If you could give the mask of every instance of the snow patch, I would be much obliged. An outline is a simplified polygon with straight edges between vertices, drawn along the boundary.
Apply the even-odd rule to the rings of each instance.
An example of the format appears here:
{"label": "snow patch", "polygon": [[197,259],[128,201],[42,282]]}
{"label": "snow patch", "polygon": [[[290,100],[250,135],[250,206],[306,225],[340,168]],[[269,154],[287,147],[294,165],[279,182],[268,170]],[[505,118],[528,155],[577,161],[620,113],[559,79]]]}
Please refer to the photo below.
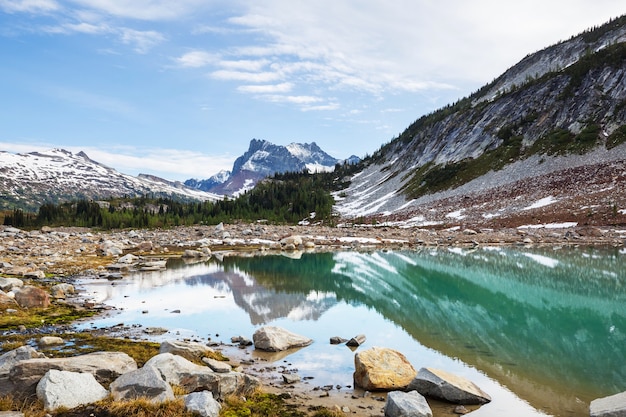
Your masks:
{"label": "snow patch", "polygon": [[565,222],[561,223],[552,223],[544,224],[530,225],[526,225],[518,226],[518,229],[535,229],[544,228],[548,229],[569,228],[575,227],[579,224],[576,222]]}
{"label": "snow patch", "polygon": [[529,206],[526,207],[521,210],[529,210],[539,208],[550,205],[559,201],[552,196],[549,196],[544,198],[537,201]]}

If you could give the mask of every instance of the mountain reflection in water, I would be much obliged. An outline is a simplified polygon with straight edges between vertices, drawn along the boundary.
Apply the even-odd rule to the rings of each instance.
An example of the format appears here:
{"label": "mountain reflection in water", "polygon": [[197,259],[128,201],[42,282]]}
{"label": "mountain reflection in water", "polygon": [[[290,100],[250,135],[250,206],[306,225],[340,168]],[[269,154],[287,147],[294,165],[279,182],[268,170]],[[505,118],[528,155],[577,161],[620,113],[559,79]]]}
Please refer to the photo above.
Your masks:
{"label": "mountain reflection in water", "polygon": [[[623,266],[626,255],[615,250],[582,249],[576,250],[483,248],[475,250],[442,250],[306,253],[296,260],[277,255],[241,257],[235,256],[157,274],[141,274],[134,280],[148,286],[152,276],[163,281],[155,286],[178,280],[188,288],[209,287],[218,292],[231,296],[239,311],[244,311],[254,328],[286,318],[296,321],[317,321],[336,305],[368,308],[376,312],[422,345],[477,369],[510,390],[539,410],[552,415],[588,415],[588,404],[593,399],[626,390],[626,273]],[[109,288],[101,301],[115,298],[117,290]],[[162,274],[171,274],[165,280]]]}

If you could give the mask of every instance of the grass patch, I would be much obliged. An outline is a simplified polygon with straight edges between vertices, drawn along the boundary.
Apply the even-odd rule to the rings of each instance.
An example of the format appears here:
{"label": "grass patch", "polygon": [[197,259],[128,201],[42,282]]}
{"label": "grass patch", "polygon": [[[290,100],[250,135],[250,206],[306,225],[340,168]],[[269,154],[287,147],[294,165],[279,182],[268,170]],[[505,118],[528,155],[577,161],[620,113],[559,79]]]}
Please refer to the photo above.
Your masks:
{"label": "grass patch", "polygon": [[95,313],[91,311],[80,309],[73,305],[61,303],[55,303],[44,309],[38,308],[22,309],[18,307],[14,307],[15,312],[7,312],[4,310],[0,312],[0,330],[8,330],[15,329],[22,325],[28,328],[40,327],[44,325],[54,325],[71,323],[76,320],[93,316]]}
{"label": "grass patch", "polygon": [[313,411],[312,415],[298,409],[296,405],[288,404],[281,395],[259,392],[252,395],[245,401],[239,398],[232,397],[227,399],[223,405],[222,411],[219,416],[224,417],[304,417],[308,416],[317,417],[337,417],[345,415],[325,408],[316,407]]}

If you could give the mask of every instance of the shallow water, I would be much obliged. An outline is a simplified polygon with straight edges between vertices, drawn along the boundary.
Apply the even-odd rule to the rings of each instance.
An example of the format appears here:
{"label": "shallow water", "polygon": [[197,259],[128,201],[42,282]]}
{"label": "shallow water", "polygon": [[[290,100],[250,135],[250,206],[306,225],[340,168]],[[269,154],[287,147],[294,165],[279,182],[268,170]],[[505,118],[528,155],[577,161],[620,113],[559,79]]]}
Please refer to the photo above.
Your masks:
{"label": "shallow water", "polygon": [[475,250],[442,250],[304,253],[292,258],[279,255],[231,256],[190,265],[172,261],[165,272],[136,273],[120,281],[84,280],[81,284],[91,298],[122,309],[118,314],[97,320],[87,326],[105,327],[120,323],[168,328],[172,336],[229,342],[231,336],[242,335],[251,339],[255,329],[265,325],[276,325],[314,339],[314,344],[287,356],[277,355],[275,361],[287,360],[303,377],[312,376],[318,385],[352,385],[354,352],[343,345],[329,345],[330,336],[350,337],[364,333],[368,339],[360,349],[376,346],[395,348],[407,356],[416,369],[433,366],[471,379],[494,399],[471,414],[477,416],[588,416],[589,401],[626,390],[626,254],[613,249],[485,248]]}

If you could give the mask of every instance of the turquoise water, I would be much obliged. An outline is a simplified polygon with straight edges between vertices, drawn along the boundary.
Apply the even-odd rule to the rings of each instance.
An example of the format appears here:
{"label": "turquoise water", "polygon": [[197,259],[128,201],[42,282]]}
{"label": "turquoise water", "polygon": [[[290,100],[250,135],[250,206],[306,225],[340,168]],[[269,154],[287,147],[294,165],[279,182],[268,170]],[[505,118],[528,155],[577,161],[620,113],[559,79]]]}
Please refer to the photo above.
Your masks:
{"label": "turquoise water", "polygon": [[302,376],[313,376],[317,385],[352,385],[354,352],[342,345],[333,347],[328,341],[331,336],[351,337],[363,333],[368,340],[360,349],[376,346],[393,347],[406,355],[416,369],[426,366],[443,369],[471,379],[492,396],[494,400],[471,414],[478,416],[532,416],[536,415],[587,416],[590,400],[626,390],[626,253],[611,249],[505,248],[485,248],[473,250],[441,250],[303,253],[296,259],[279,255],[231,256],[192,265],[172,263],[166,272],[138,273],[114,284],[101,280],[82,282],[92,298],[123,309],[118,314],[95,321],[92,326],[110,326],[118,323],[165,327],[176,336],[228,342],[231,336],[242,335],[251,338],[255,328],[274,324],[315,339],[314,344],[287,357]]}

